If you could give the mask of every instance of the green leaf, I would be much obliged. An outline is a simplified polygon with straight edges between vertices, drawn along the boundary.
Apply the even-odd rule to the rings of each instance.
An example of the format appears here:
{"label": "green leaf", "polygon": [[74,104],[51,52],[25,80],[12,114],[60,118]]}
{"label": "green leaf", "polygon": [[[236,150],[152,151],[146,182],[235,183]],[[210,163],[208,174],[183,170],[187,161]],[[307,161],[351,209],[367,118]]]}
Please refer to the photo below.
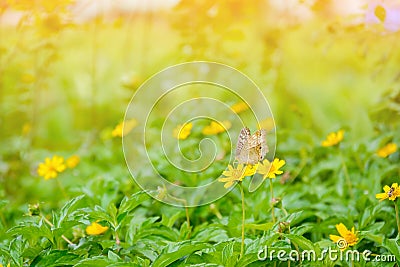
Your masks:
{"label": "green leaf", "polygon": [[59,238],[66,232],[71,230],[74,226],[81,224],[80,222],[76,221],[67,221],[69,222],[64,222],[62,228],[52,228],[52,230],[54,237]]}
{"label": "green leaf", "polygon": [[382,244],[384,240],[384,236],[382,235],[375,234],[368,232],[367,232],[363,234],[364,238],[375,242],[380,245]]}
{"label": "green leaf", "polygon": [[157,258],[153,263],[152,267],[162,267],[167,266],[172,263],[176,261],[197,251],[210,247],[210,245],[203,243],[196,243],[189,241],[184,241],[184,242],[171,245],[164,249],[162,253]]}
{"label": "green leaf", "polygon": [[72,199],[65,204],[61,209],[60,215],[58,219],[55,223],[55,226],[59,228],[62,227],[62,224],[67,217],[73,212],[77,205],[80,200],[85,197],[85,195],[81,195]]}
{"label": "green leaf", "polygon": [[4,258],[13,258],[11,254],[6,250],[4,248],[0,247],[0,255]]}
{"label": "green leaf", "polygon": [[313,223],[302,223],[302,224],[296,227],[291,228],[290,231],[293,234],[302,236],[303,235],[308,232],[312,233],[315,227],[315,224]]}
{"label": "green leaf", "polygon": [[185,221],[185,222],[181,224],[180,231],[179,240],[184,240],[189,239],[192,229],[192,226],[188,227],[187,221]]}
{"label": "green leaf", "polygon": [[220,264],[220,259],[216,257],[214,252],[214,255],[206,253],[201,253],[201,255],[199,255],[195,253],[194,253],[189,256],[188,256],[183,265],[184,266],[202,266],[217,267],[221,267],[225,266],[221,263]]}
{"label": "green leaf", "polygon": [[400,263],[400,248],[398,243],[398,239],[385,239],[383,245],[393,256],[394,254],[396,258],[398,263]]}
{"label": "green leaf", "polygon": [[117,254],[110,250],[108,252],[108,257],[111,261],[116,262],[121,261],[121,259]]}
{"label": "green leaf", "polygon": [[272,244],[276,241],[281,237],[280,234],[281,233],[274,233],[270,238],[269,237],[265,243],[265,245],[269,247],[273,245]]}
{"label": "green leaf", "polygon": [[[229,265],[228,262],[231,261],[234,254],[234,249],[235,241],[232,241],[223,247],[222,252],[222,261],[225,265]],[[237,262],[237,259],[236,260]]]}
{"label": "green leaf", "polygon": [[120,224],[124,221],[128,213],[126,212],[123,213],[118,215],[116,219],[117,219],[117,223]]}
{"label": "green leaf", "polygon": [[[21,256],[24,258],[34,259],[39,255],[43,254],[48,254],[48,250],[51,249],[51,246],[49,247],[44,243],[40,245],[36,243],[38,245],[30,245],[29,247],[25,248]],[[47,242],[49,242],[48,240]],[[47,248],[44,248],[45,247]]]}
{"label": "green leaf", "polygon": [[[257,263],[261,266],[267,266],[265,262],[259,260],[259,256],[258,253],[249,253],[251,254],[246,254],[238,261],[237,266],[247,266],[251,264],[252,264],[251,266],[258,266],[256,265],[252,265],[255,263]],[[263,254],[262,256],[264,256]]]}
{"label": "green leaf", "polygon": [[66,266],[71,266],[78,262],[78,256],[74,254],[70,253],[66,250],[53,250],[47,255],[40,255],[36,257],[33,261],[30,266],[33,267],[47,267]]}
{"label": "green leaf", "polygon": [[177,220],[178,220],[182,213],[183,212],[179,211],[174,214],[175,215],[169,216],[167,216],[163,214],[162,217],[161,224],[162,224],[168,227],[172,227]]}
{"label": "green leaf", "polygon": [[112,224],[115,229],[118,226],[115,224],[119,223],[117,221],[117,212],[118,212],[116,207],[114,203],[112,202],[110,202],[107,208],[107,213],[110,217],[111,219],[110,223]]}
{"label": "green leaf", "polygon": [[0,209],[7,205],[9,202],[8,200],[0,200]]}
{"label": "green leaf", "polygon": [[195,241],[202,242],[220,242],[220,240],[228,240],[228,236],[225,229],[219,224],[215,224],[211,225],[207,224],[202,224],[204,225],[198,226],[193,231],[191,239]]}
{"label": "green leaf", "polygon": [[138,192],[129,197],[125,197],[122,201],[119,208],[118,213],[119,214],[121,214],[125,212],[130,212],[133,210],[142,203],[150,198],[150,197],[145,191],[142,191]]}
{"label": "green leaf", "polygon": [[284,220],[285,221],[290,222],[290,226],[292,227],[299,224],[304,220],[305,220],[316,215],[314,213],[310,211],[298,211],[300,212],[295,212],[287,216]]}
{"label": "green leaf", "polygon": [[9,249],[10,255],[12,259],[16,264],[18,266],[23,266],[23,258],[22,256],[25,248],[27,244],[26,240],[23,240],[22,236],[18,236],[18,237],[10,241]]}
{"label": "green leaf", "polygon": [[315,248],[314,244],[309,240],[302,236],[291,234],[284,234],[284,236],[290,240],[293,243],[303,250],[314,250]]}
{"label": "green leaf", "polygon": [[[130,262],[117,262],[119,263],[114,263],[107,266],[108,267],[143,267],[146,265]],[[146,266],[148,266],[147,264]]]}
{"label": "green leaf", "polygon": [[135,254],[141,257],[142,258],[146,258],[150,260],[150,261],[154,261],[157,257],[159,251],[157,251],[159,246],[163,243],[159,242],[155,242],[151,240],[145,239],[141,239],[141,240],[134,243],[134,245],[129,248],[129,251],[131,251],[131,254]]}
{"label": "green leaf", "polygon": [[260,224],[245,224],[245,228],[249,229],[256,230],[266,231],[272,229],[272,228],[274,224],[275,223],[269,222],[268,223]]}
{"label": "green leaf", "polygon": [[74,253],[78,255],[87,255],[96,256],[101,255],[103,251],[103,247],[98,243],[93,241],[87,240],[87,238],[83,238],[79,241],[81,242],[74,248]]}
{"label": "green leaf", "polygon": [[110,264],[111,263],[106,257],[102,256],[97,256],[95,257],[82,260],[73,266],[74,267],[95,267],[93,266],[100,267],[108,267]]}
{"label": "green leaf", "polygon": [[152,226],[151,228],[145,227],[146,228],[141,228],[139,232],[135,235],[135,240],[139,240],[139,239],[151,237],[151,238],[160,237],[163,239],[166,239],[170,241],[177,241],[179,236],[176,232],[177,231],[172,231],[171,228],[168,228],[162,225],[157,226],[159,227]]}
{"label": "green leaf", "polygon": [[371,215],[373,207],[370,206],[370,207],[365,208],[361,218],[360,228],[362,229],[366,226],[374,219]]}
{"label": "green leaf", "polygon": [[45,223],[42,219],[39,224],[26,225],[22,225],[16,226],[6,232],[12,235],[21,235],[26,239],[29,241],[35,240],[40,237],[44,237],[48,239],[49,241],[53,242],[53,233]]}
{"label": "green leaf", "polygon": [[380,233],[382,229],[385,225],[385,222],[374,222],[373,224],[369,225],[362,230],[370,232],[375,233]]}
{"label": "green leaf", "polygon": [[101,207],[97,205],[96,205],[93,211],[90,212],[90,215],[93,219],[97,220],[101,220],[106,221],[110,223],[113,223],[113,219],[108,213],[108,212]]}

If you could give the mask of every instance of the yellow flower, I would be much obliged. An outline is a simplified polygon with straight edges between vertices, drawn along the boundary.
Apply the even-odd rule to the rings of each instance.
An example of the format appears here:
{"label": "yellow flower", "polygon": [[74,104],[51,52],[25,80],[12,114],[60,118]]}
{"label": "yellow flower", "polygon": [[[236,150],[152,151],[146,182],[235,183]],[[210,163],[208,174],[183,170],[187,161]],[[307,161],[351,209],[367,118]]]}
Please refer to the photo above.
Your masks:
{"label": "yellow flower", "polygon": [[131,119],[120,123],[113,129],[112,134],[113,137],[119,137],[126,136],[137,124],[137,123],[136,119]]}
{"label": "yellow flower", "polygon": [[255,174],[258,167],[259,163],[253,165],[249,164],[247,165],[243,176],[251,176]]}
{"label": "yellow flower", "polygon": [[263,120],[258,123],[258,128],[260,129],[264,129],[268,132],[274,129],[275,125],[274,121],[272,117],[269,117]]}
{"label": "yellow flower", "polygon": [[24,83],[29,84],[34,83],[36,79],[35,76],[31,75],[33,74],[26,73],[21,76],[21,81]]}
{"label": "yellow flower", "polygon": [[396,152],[397,150],[397,145],[394,143],[388,143],[388,144],[381,148],[376,152],[379,157],[384,158],[385,158],[390,155]]}
{"label": "yellow flower", "polygon": [[218,181],[223,182],[225,183],[224,187],[226,188],[230,187],[237,181],[242,181],[244,177],[244,173],[245,171],[244,166],[243,164],[239,164],[235,169],[232,165],[228,165],[228,170],[225,170],[222,174],[227,177],[221,178],[219,178]]}
{"label": "yellow flower", "polygon": [[376,194],[376,198],[379,199],[380,199],[380,201],[387,199],[394,201],[397,197],[400,197],[400,189],[398,185],[398,183],[393,183],[391,187],[390,188],[387,184],[383,187],[384,193],[380,193]]}
{"label": "yellow flower", "polygon": [[[0,267],[3,267],[3,264],[0,263]],[[8,262],[7,267],[10,267],[10,263],[9,264]]]}
{"label": "yellow flower", "polygon": [[45,162],[39,164],[37,171],[38,175],[44,177],[45,180],[56,178],[58,174],[62,172],[66,169],[66,165],[64,163],[64,158],[59,156],[52,156],[54,157],[50,159],[48,156],[45,160]]}
{"label": "yellow flower", "polygon": [[22,127],[22,134],[23,136],[27,136],[31,131],[31,127],[32,128],[30,123],[24,123],[24,125]]}
{"label": "yellow flower", "polygon": [[190,135],[193,125],[192,123],[187,123],[183,125],[178,125],[173,131],[173,136],[178,139],[180,140],[184,140],[185,139]]}
{"label": "yellow flower", "polygon": [[86,229],[86,233],[89,235],[98,235],[102,234],[108,230],[109,228],[110,227],[100,225],[100,224],[96,222],[92,222],[91,225],[87,226]]}
{"label": "yellow flower", "polygon": [[283,173],[284,172],[279,169],[285,165],[285,160],[279,160],[279,158],[275,158],[272,163],[270,162],[266,159],[260,164],[259,165],[257,171],[259,174],[263,175],[263,179],[270,178],[276,178],[276,175],[279,175]]}
{"label": "yellow flower", "polygon": [[231,110],[232,109],[234,113],[238,114],[243,112],[249,109],[249,106],[244,102],[239,102],[231,106]]}
{"label": "yellow flower", "polygon": [[226,120],[221,123],[213,121],[208,125],[203,128],[202,133],[205,135],[215,135],[223,132],[231,128],[231,122]]}
{"label": "yellow flower", "polygon": [[72,168],[76,167],[79,163],[80,161],[80,157],[78,155],[74,155],[70,157],[66,160],[66,164],[68,168]]}
{"label": "yellow flower", "polygon": [[322,146],[326,147],[333,146],[339,143],[343,140],[344,134],[344,130],[339,130],[337,133],[333,132],[328,135],[326,140],[322,141]]}
{"label": "yellow flower", "polygon": [[345,250],[346,248],[350,246],[354,246],[358,241],[357,233],[355,233],[355,230],[353,226],[350,232],[343,223],[341,223],[336,225],[336,228],[340,235],[341,236],[333,235],[329,235],[330,239],[337,244],[337,245],[341,250]]}

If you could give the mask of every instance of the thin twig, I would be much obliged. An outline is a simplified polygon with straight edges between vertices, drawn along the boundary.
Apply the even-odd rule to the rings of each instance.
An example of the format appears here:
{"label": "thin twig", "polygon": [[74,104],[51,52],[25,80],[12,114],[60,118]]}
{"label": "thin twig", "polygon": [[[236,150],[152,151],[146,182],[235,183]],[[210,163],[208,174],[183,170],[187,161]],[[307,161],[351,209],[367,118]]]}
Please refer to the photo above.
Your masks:
{"label": "thin twig", "polygon": [[[67,243],[71,245],[76,245],[66,237],[63,235],[61,235],[61,239],[62,237]],[[46,217],[42,215],[42,217],[44,220],[49,226],[54,227],[54,226]]]}
{"label": "thin twig", "polygon": [[277,222],[276,221],[274,210],[274,202],[273,187],[272,179],[269,179],[270,183],[270,189],[271,201],[270,205],[271,203],[271,215],[273,223]]}
{"label": "thin twig", "polygon": [[243,187],[241,182],[239,182],[240,191],[241,191],[242,209],[242,218],[241,241],[241,247],[240,258],[242,258],[244,251],[244,247],[245,229],[245,209],[244,192]]}
{"label": "thin twig", "polygon": [[397,227],[398,229],[398,234],[400,234],[400,224],[399,211],[398,206],[396,202],[394,202],[396,214]]}
{"label": "thin twig", "polygon": [[57,184],[64,197],[68,199],[68,196],[66,192],[59,179],[57,178],[56,177],[57,183]]}
{"label": "thin twig", "polygon": [[342,163],[342,166],[346,180],[348,187],[350,197],[354,199],[353,188],[352,190],[352,185],[348,171],[347,166],[345,162],[344,157],[340,149],[339,150]]}
{"label": "thin twig", "polygon": [[188,236],[190,239],[191,234],[190,227],[190,220],[189,213],[188,204],[186,200],[187,199],[183,199],[175,197],[169,194],[167,194],[168,197],[176,201],[183,203],[185,210],[186,217],[187,227],[189,230]]}

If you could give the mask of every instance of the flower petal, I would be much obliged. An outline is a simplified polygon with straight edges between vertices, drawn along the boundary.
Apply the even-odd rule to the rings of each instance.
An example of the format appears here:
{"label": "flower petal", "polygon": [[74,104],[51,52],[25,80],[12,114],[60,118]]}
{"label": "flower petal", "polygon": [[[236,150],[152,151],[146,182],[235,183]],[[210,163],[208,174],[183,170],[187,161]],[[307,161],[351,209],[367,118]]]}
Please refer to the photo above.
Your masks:
{"label": "flower petal", "polygon": [[387,185],[386,184],[383,188],[383,189],[385,193],[389,192],[391,188]]}
{"label": "flower petal", "polygon": [[376,193],[376,198],[382,200],[387,199],[385,198],[389,198],[388,197],[387,193],[378,193],[377,195]]}
{"label": "flower petal", "polygon": [[276,165],[276,169],[278,169],[285,165],[286,161],[285,163],[285,160],[279,160],[277,157],[274,161],[274,162]]}
{"label": "flower petal", "polygon": [[345,237],[349,232],[349,231],[346,226],[342,223],[338,224],[337,223],[336,228],[337,230],[342,237]]}
{"label": "flower petal", "polygon": [[335,235],[329,235],[330,239],[335,243],[339,242],[338,241],[343,239],[343,237]]}

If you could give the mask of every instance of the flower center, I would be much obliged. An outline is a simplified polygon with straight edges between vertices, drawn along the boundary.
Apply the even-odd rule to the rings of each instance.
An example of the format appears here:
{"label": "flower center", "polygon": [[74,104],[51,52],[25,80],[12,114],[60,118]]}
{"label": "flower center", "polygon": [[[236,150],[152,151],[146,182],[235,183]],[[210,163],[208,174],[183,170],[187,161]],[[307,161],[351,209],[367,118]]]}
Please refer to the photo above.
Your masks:
{"label": "flower center", "polygon": [[271,164],[269,172],[271,173],[275,172],[276,169],[274,165],[272,164]]}
{"label": "flower center", "polygon": [[392,197],[395,190],[392,186],[389,191],[387,193],[388,197]]}
{"label": "flower center", "polygon": [[349,233],[345,235],[345,240],[347,241],[348,245],[350,245],[351,246],[356,244],[358,239],[357,236],[352,233]]}
{"label": "flower center", "polygon": [[240,170],[234,170],[233,173],[233,177],[236,179],[240,179],[242,175],[242,171]]}
{"label": "flower center", "polygon": [[51,172],[57,172],[57,171],[54,165],[50,165],[49,167],[48,165],[48,171]]}

